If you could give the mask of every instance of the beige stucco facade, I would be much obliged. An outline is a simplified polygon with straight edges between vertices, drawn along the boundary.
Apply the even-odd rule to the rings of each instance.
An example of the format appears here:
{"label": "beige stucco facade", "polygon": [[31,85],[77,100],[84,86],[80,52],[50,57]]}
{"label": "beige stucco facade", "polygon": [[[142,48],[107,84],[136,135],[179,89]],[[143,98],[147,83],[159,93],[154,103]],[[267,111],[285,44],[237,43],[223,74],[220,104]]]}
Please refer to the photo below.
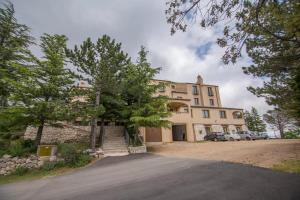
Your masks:
{"label": "beige stucco facade", "polygon": [[[168,119],[171,123],[171,129],[161,128],[161,142],[172,142],[176,140],[180,141],[181,140],[193,142],[203,140],[205,135],[211,132],[235,132],[241,130],[247,130],[243,116],[243,110],[239,108],[231,108],[223,107],[222,105],[218,86],[204,84],[201,76],[198,76],[196,83],[180,83],[162,80],[153,80],[153,85],[162,82],[167,83],[166,87],[160,89],[156,94],[166,96],[169,98],[168,106],[172,114]],[[146,142],[148,143],[157,142],[157,138],[151,137],[152,131],[147,132],[146,128],[141,128],[141,132],[144,136]]]}

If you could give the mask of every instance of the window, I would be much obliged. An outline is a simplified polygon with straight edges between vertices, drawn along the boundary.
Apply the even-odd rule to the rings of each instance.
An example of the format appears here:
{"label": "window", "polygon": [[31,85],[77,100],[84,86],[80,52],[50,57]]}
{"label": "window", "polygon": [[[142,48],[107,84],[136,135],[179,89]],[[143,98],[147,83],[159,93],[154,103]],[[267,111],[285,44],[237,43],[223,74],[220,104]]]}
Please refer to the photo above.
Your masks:
{"label": "window", "polygon": [[209,118],[210,117],[209,114],[209,110],[203,110],[203,117],[205,118]]}
{"label": "window", "polygon": [[171,88],[174,89],[175,89],[175,85],[171,85]]}
{"label": "window", "polygon": [[211,87],[208,87],[208,96],[213,96],[213,92]]}
{"label": "window", "polygon": [[211,127],[209,126],[205,126],[205,128],[206,134],[210,134],[211,132]]}
{"label": "window", "polygon": [[214,100],[213,99],[209,99],[210,105],[213,106],[214,106]]}
{"label": "window", "polygon": [[232,113],[234,119],[241,119],[242,117],[242,113],[238,111],[236,111]]}
{"label": "window", "polygon": [[223,131],[224,133],[228,133],[228,126],[224,125],[223,127],[222,125]]}
{"label": "window", "polygon": [[198,98],[194,98],[194,103],[195,105],[199,105],[199,99]]}
{"label": "window", "polygon": [[226,111],[220,111],[220,118],[226,118]]}
{"label": "window", "polygon": [[198,90],[196,85],[193,85],[192,88],[193,95],[197,95],[198,94]]}
{"label": "window", "polygon": [[165,87],[163,86],[159,88],[159,92],[165,92]]}
{"label": "window", "polygon": [[241,126],[236,126],[236,128],[237,132],[241,131]]}
{"label": "window", "polygon": [[183,112],[188,113],[188,107],[184,107],[183,110]]}

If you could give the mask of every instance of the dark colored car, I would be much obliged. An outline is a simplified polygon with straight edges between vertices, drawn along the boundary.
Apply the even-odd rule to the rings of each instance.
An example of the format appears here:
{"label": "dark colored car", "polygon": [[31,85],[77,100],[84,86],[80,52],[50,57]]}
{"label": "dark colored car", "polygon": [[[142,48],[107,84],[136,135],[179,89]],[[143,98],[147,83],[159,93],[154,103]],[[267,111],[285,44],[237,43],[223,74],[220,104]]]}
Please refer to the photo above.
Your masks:
{"label": "dark colored car", "polygon": [[205,140],[218,141],[226,141],[224,134],[220,132],[221,133],[217,132],[216,133],[212,133],[208,134],[204,137]]}

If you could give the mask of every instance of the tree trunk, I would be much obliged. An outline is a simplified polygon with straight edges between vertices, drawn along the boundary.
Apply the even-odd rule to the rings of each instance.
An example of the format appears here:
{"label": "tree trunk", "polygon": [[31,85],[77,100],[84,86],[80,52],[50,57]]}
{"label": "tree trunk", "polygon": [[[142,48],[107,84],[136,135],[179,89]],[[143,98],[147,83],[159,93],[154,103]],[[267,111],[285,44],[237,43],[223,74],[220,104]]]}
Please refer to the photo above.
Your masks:
{"label": "tree trunk", "polygon": [[284,137],[284,130],[281,126],[279,129],[280,135],[283,140]]}
{"label": "tree trunk", "polygon": [[[92,119],[91,124],[91,132],[90,143],[92,151],[95,152],[96,144],[96,136],[97,120],[98,116],[94,116]],[[98,110],[98,106],[100,105],[100,89],[98,89],[98,91],[96,93],[96,101],[95,106]]]}
{"label": "tree trunk", "polygon": [[42,121],[38,128],[36,138],[36,144],[39,145],[40,145],[43,131],[44,125],[44,121]]}
{"label": "tree trunk", "polygon": [[101,124],[99,138],[99,147],[102,147],[103,145],[103,141],[104,143],[103,139],[104,133],[104,120],[102,117],[101,122]]}

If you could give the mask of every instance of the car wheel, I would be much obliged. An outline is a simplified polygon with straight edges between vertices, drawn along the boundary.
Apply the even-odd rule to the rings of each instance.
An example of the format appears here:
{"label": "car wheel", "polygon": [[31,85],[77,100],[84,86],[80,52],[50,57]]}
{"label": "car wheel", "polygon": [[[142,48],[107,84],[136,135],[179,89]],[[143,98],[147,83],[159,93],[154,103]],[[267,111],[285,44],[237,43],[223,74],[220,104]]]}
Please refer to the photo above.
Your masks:
{"label": "car wheel", "polygon": [[246,137],[246,141],[247,139],[248,141],[252,139],[250,137]]}
{"label": "car wheel", "polygon": [[230,141],[234,141],[234,138],[230,137],[229,139]]}

